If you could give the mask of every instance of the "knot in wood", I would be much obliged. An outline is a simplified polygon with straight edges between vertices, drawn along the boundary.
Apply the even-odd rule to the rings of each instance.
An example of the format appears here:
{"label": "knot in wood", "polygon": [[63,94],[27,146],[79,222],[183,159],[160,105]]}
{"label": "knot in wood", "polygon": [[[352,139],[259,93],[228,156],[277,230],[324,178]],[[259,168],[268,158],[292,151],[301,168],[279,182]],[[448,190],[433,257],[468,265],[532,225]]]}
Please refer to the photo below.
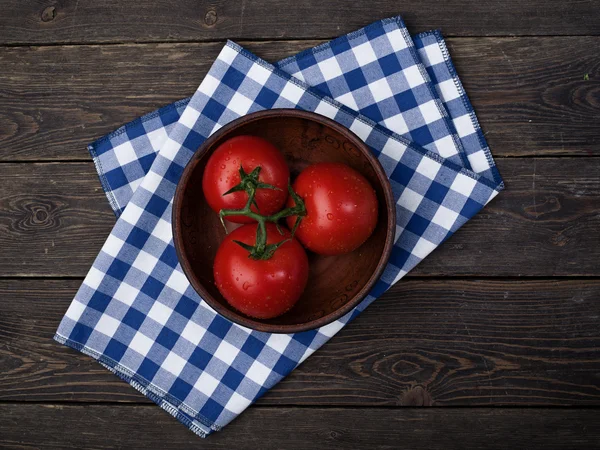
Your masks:
{"label": "knot in wood", "polygon": [[218,18],[217,14],[215,10],[208,10],[206,14],[204,20],[205,24],[210,27],[215,25],[218,19]]}
{"label": "knot in wood", "polygon": [[27,233],[34,233],[43,230],[55,229],[58,225],[58,220],[57,213],[60,206],[49,201],[38,199],[23,198],[13,204],[15,215],[15,220],[13,222],[12,228],[17,231]]}
{"label": "knot in wood", "polygon": [[415,387],[403,393],[401,397],[400,402],[402,406],[432,406],[433,402],[431,396],[426,389],[421,386],[415,386]]}
{"label": "knot in wood", "polygon": [[42,12],[41,16],[41,20],[44,22],[48,22],[53,20],[56,16],[56,10],[55,6],[50,6],[45,8]]}

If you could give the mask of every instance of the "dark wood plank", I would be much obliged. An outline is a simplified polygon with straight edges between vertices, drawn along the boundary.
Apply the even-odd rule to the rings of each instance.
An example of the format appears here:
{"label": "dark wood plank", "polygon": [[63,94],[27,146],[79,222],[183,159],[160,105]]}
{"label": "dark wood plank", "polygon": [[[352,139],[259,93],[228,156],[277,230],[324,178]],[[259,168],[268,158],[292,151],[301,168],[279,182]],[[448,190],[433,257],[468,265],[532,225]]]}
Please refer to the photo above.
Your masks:
{"label": "dark wood plank", "polygon": [[402,14],[412,33],[440,27],[450,35],[484,36],[493,35],[597,35],[600,25],[596,0],[582,0],[575,2],[552,2],[551,6],[544,0],[492,2],[464,1],[459,4],[429,0],[399,3],[388,0],[374,0],[367,2],[322,1],[284,2],[277,0],[263,0],[259,2],[215,0],[210,1],[184,0],[174,1],[158,0],[143,0],[136,2],[115,3],[108,0],[81,3],[77,0],[23,2],[18,0],[3,0],[0,21],[0,44],[108,42],[187,41],[202,41],[229,38],[265,39],[284,38],[330,38],[352,31],[379,19]]}
{"label": "dark wood plank", "polygon": [[0,274],[4,276],[27,276],[61,274],[66,275],[78,275],[86,273],[109,233],[115,221],[115,217],[104,194],[92,163],[45,163],[41,164],[0,164],[0,245],[3,249],[0,253]]}
{"label": "dark wood plank", "polygon": [[[535,276],[600,275],[600,247],[596,244],[600,228],[600,158],[509,158],[499,160],[499,166],[508,187],[487,207],[413,271],[412,275],[477,276]],[[101,188],[92,163],[63,163],[9,164],[0,164],[0,262],[0,274],[7,276],[85,276],[115,221]]]}
{"label": "dark wood plank", "polygon": [[[425,280],[413,279],[400,282],[263,398],[259,404],[284,405],[404,406],[421,405],[451,406],[464,405],[596,405],[600,402],[600,301],[600,280],[525,281],[479,280]],[[146,399],[88,357],[55,343],[51,339],[81,280],[0,280],[0,401],[142,402]]]}
{"label": "dark wood plank", "polygon": [[[0,60],[3,70],[0,75],[0,161],[26,160],[87,159],[86,145],[139,116],[193,93],[223,44],[219,42],[206,44],[23,47],[2,49]],[[600,155],[600,131],[600,66],[596,55],[600,55],[600,37],[450,39],[449,44],[462,78],[474,104],[495,156],[562,155]],[[248,43],[248,48],[271,62],[315,45],[320,41],[286,41],[276,42]]]}
{"label": "dark wood plank", "polygon": [[117,407],[107,405],[80,406],[6,404],[0,406],[0,445],[4,448],[160,448],[168,449],[195,448],[278,449],[283,448],[306,449],[406,448],[415,449],[501,449],[522,448],[523,444],[529,449],[586,449],[597,448],[600,437],[600,415],[591,410],[547,409],[418,409],[252,408],[221,431],[202,441],[164,412],[155,406]]}

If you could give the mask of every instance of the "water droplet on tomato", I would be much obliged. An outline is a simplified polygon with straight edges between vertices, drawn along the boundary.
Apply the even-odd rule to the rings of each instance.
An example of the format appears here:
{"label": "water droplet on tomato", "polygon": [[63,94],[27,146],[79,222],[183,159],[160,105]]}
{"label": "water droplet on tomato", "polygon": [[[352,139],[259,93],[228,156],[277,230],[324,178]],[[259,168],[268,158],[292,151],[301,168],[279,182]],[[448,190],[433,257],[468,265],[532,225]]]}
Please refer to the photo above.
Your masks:
{"label": "water droplet on tomato", "polygon": [[236,277],[236,281],[239,281],[239,277]]}
{"label": "water droplet on tomato", "polygon": [[244,282],[242,286],[244,290],[248,290],[250,287],[251,286],[249,282],[245,281],[247,282]]}
{"label": "water droplet on tomato", "polygon": [[333,214],[332,213],[328,213],[327,216],[328,220],[333,220],[334,218]]}
{"label": "water droplet on tomato", "polygon": [[220,169],[225,169],[226,167],[225,163],[224,165],[223,163],[220,167],[222,168]]}
{"label": "water droplet on tomato", "polygon": [[[230,157],[228,156],[224,159],[227,161],[231,160],[230,159]],[[231,152],[232,151],[228,152],[231,153]]]}

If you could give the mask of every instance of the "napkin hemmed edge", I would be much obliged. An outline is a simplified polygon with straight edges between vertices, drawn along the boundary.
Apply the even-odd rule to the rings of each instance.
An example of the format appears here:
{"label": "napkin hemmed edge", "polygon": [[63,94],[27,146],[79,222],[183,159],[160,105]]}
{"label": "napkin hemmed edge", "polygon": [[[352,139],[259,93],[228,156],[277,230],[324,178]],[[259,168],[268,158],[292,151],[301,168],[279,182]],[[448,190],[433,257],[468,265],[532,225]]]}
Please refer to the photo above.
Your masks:
{"label": "napkin hemmed edge", "polygon": [[106,178],[106,173],[102,166],[97,148],[105,142],[126,132],[131,128],[141,123],[142,124],[156,117],[159,117],[171,110],[187,105],[192,97],[186,97],[146,114],[126,123],[118,128],[94,141],[87,146],[88,151],[93,160],[97,173],[104,191],[111,207],[117,218],[121,215],[123,209],[114,195],[113,189]]}
{"label": "napkin hemmed edge", "polygon": [[454,82],[460,94],[461,99],[469,112],[469,116],[474,127],[477,133],[477,136],[481,146],[484,150],[488,164],[493,175],[494,181],[500,185],[504,186],[503,180],[498,170],[480,124],[470,100],[459,77],[451,57],[445,41],[440,30],[436,29],[431,31],[435,37],[441,50],[446,64]]}
{"label": "napkin hemmed edge", "polygon": [[[129,374],[131,371],[113,360],[82,344],[56,333],[53,338],[58,343],[74,349],[84,354],[93,358],[109,371],[117,376],[168,413],[195,434],[204,439],[213,432],[221,430],[221,427],[206,418],[199,413],[190,414],[181,408],[182,401],[177,407],[166,392],[161,394],[156,392],[159,388],[152,389],[153,384],[138,376]],[[200,422],[209,429],[208,431],[203,429],[198,425],[194,423],[191,417]],[[191,408],[187,407],[192,412]]]}
{"label": "napkin hemmed edge", "polygon": [[442,33],[441,29],[435,29],[416,34],[413,38],[422,38],[432,36],[434,37],[443,56],[445,64],[460,95],[461,100],[469,114],[470,120],[476,132],[479,143],[485,154],[494,181],[504,189],[504,182],[501,175],[498,170],[490,148],[488,144],[472,104],[459,76]]}
{"label": "napkin hemmed edge", "polygon": [[106,178],[106,173],[102,166],[99,156],[93,143],[88,145],[87,149],[91,156],[102,187],[105,194],[108,200],[110,206],[118,219],[121,213],[121,209],[119,204],[111,188],[110,184]]}

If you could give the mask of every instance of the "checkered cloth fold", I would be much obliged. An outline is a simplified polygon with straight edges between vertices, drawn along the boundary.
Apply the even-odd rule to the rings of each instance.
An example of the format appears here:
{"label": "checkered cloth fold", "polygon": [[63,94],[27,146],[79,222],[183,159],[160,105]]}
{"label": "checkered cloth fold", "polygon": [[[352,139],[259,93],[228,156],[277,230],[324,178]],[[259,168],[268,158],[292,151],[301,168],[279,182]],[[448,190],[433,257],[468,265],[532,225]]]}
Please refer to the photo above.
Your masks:
{"label": "checkered cloth fold", "polygon": [[[55,339],[94,358],[164,408],[201,437],[222,428],[302,362],[490,201],[503,187],[472,110],[451,63],[440,34],[434,32],[418,36],[416,48],[399,17],[385,20],[271,66],[233,42],[228,42],[193,96],[139,119],[93,144],[90,148],[111,205],[119,218],[60,325]],[[389,178],[397,205],[396,241],[390,261],[374,289],[358,307],[343,318],[316,330],[293,334],[265,334],[241,327],[216,314],[194,291],[181,270],[173,244],[171,222],[173,194],[184,167],[200,144],[212,133],[233,119],[252,112],[272,108],[297,108],[323,114],[355,132],[374,151]]]}

